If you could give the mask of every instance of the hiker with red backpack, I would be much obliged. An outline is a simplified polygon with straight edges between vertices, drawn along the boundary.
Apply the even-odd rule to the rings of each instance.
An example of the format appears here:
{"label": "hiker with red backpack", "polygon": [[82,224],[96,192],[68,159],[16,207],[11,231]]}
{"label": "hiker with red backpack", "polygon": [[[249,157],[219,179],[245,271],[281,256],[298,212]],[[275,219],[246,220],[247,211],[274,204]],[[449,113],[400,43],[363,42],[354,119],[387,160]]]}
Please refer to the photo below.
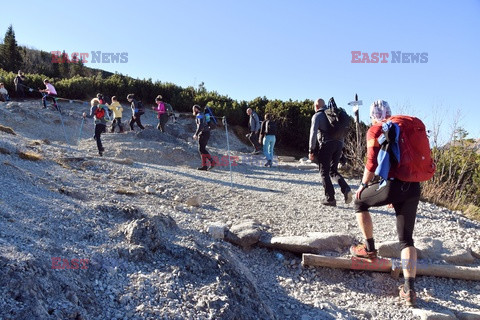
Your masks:
{"label": "hiker with red backpack", "polygon": [[[332,127],[326,114],[327,110],[337,108],[332,97],[329,102],[329,106],[326,106],[323,99],[317,99],[314,104],[315,114],[312,116],[309,140],[309,159],[314,162],[315,156],[318,160],[319,168],[325,195],[325,199],[321,203],[326,206],[336,206],[335,191],[332,180],[337,181],[341,189],[346,204],[348,204],[353,200],[351,189],[343,177],[338,171],[338,166],[342,153],[345,137],[348,132],[349,117],[345,112],[342,118],[345,117],[345,123],[340,123],[336,128]],[[317,140],[319,148],[317,148]]]}
{"label": "hiker with red backpack", "polygon": [[94,118],[95,128],[95,132],[94,139],[96,140],[98,151],[100,156],[103,156],[104,149],[101,140],[101,134],[106,131],[106,121],[105,117],[108,109],[105,105],[101,104],[98,98],[91,99],[91,106],[90,113],[87,115],[84,111],[83,118]]}
{"label": "hiker with red backpack", "polygon": [[142,125],[140,117],[145,111],[143,105],[140,101],[136,100],[134,94],[127,94],[127,99],[131,104],[132,113],[132,117],[129,124],[132,132],[133,130],[134,132],[134,124],[136,123],[141,130],[145,129],[146,128]]}
{"label": "hiker with red backpack", "polygon": [[435,170],[435,166],[431,158],[429,145],[424,124],[417,118],[405,116],[397,116],[391,117],[391,110],[387,102],[383,100],[377,100],[370,107],[370,115],[372,124],[367,133],[367,159],[361,183],[356,193],[356,199],[354,203],[358,224],[365,239],[365,243],[350,247],[352,255],[360,258],[375,259],[377,255],[373,235],[373,224],[368,208],[392,204],[396,215],[396,225],[399,241],[402,249],[401,254],[404,283],[399,289],[399,296],[409,306],[414,306],[416,302],[416,295],[414,287],[416,272],[417,255],[412,236],[414,228],[417,208],[421,195],[420,182],[431,178]]}

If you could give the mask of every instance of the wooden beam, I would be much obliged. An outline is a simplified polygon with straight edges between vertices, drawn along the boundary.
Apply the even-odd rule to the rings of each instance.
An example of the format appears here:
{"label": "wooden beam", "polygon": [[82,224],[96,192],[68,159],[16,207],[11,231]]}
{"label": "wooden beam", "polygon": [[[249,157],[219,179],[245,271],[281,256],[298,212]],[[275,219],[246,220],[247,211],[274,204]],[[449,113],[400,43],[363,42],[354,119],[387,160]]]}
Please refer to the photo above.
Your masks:
{"label": "wooden beam", "polygon": [[[311,254],[303,254],[302,259],[302,264],[305,265],[356,270],[383,272],[392,272],[392,275],[398,275],[401,268],[398,259],[396,263],[392,263],[392,259],[381,258],[371,259],[372,260],[353,257],[351,258],[326,256]],[[480,268],[476,268],[452,265],[421,264],[417,264],[417,275],[432,276],[459,279],[480,281]]]}

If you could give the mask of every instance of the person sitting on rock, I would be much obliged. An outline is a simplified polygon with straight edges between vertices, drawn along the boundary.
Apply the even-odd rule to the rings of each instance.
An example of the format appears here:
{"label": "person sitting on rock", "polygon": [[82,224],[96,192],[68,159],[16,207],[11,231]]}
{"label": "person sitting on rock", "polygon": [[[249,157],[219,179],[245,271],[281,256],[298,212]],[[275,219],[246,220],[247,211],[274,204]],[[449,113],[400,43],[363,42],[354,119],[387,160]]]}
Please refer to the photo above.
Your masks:
{"label": "person sitting on rock", "polygon": [[4,84],[2,83],[0,83],[0,101],[6,102],[11,100],[10,99],[8,92],[4,86]]}

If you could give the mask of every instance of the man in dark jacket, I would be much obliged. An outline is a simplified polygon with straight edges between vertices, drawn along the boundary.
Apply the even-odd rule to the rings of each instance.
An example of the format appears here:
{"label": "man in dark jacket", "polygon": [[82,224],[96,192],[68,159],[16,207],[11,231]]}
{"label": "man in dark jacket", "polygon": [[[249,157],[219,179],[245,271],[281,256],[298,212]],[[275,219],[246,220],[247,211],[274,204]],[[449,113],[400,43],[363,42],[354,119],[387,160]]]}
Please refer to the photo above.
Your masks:
{"label": "man in dark jacket", "polygon": [[[343,177],[337,171],[338,164],[341,156],[344,143],[343,137],[340,140],[332,138],[330,131],[331,127],[327,117],[324,112],[327,107],[323,99],[317,99],[314,104],[315,113],[312,117],[309,141],[309,159],[313,161],[316,153],[319,164],[319,169],[321,176],[326,198],[321,204],[331,206],[336,206],[335,191],[332,183],[332,179],[338,182],[345,199],[345,203],[349,203],[353,200],[351,189],[348,185]],[[317,140],[319,145],[318,151],[316,150]]]}
{"label": "man in dark jacket", "polygon": [[250,108],[249,107],[246,111],[246,112],[249,116],[249,121],[248,125],[250,133],[247,136],[249,140],[254,147],[254,151],[251,153],[255,154],[259,154],[260,152],[260,145],[258,142],[260,127],[260,122],[257,113]]}
{"label": "man in dark jacket", "polygon": [[139,101],[135,99],[135,98],[134,94],[129,94],[128,96],[127,94],[127,99],[131,104],[132,113],[132,117],[129,124],[132,131],[134,131],[134,123],[136,123],[141,130],[145,129],[145,128],[142,124],[140,118],[143,113],[141,112],[143,112],[140,108]]}
{"label": "man in dark jacket", "polygon": [[22,98],[22,100],[25,96],[24,91],[24,84],[25,78],[22,72],[19,70],[17,75],[14,79],[15,90],[17,98]]}
{"label": "man in dark jacket", "polygon": [[[205,114],[201,110],[200,105],[194,105],[192,108],[192,112],[196,119],[197,128],[193,138],[198,141],[198,149],[201,157],[202,165],[198,170],[207,170],[211,169],[215,167],[216,163],[211,156],[206,148],[208,141],[210,137],[210,128],[206,121]],[[210,162],[210,168],[206,165]]]}

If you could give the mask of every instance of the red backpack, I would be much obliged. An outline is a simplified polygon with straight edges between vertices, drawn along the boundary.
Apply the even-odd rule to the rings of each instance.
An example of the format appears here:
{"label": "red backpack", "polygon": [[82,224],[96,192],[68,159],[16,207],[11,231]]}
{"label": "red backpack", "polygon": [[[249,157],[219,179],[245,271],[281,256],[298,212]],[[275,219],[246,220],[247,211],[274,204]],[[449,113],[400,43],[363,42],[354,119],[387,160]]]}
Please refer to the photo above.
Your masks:
{"label": "red backpack", "polygon": [[394,170],[394,177],[407,182],[421,182],[426,181],[432,178],[436,170],[436,166],[431,156],[431,150],[424,123],[419,119],[415,117],[402,115],[393,116],[388,119],[399,126],[400,130],[399,144],[400,154],[400,163]]}
{"label": "red backpack", "polygon": [[105,109],[100,105],[98,105],[94,112],[96,119],[102,119],[105,115]]}

